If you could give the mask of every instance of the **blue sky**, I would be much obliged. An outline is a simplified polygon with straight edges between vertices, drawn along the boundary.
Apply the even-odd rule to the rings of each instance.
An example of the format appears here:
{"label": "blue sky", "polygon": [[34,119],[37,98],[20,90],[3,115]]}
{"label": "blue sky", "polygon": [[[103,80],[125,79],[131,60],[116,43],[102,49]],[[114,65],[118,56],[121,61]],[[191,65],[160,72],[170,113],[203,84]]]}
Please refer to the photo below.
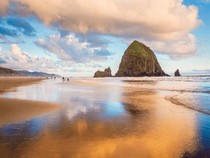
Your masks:
{"label": "blue sky", "polygon": [[210,73],[210,13],[210,0],[161,0],[161,4],[159,0],[130,0],[129,2],[125,0],[94,0],[90,1],[80,0],[76,1],[70,0],[1,0],[0,5],[0,66],[6,67],[19,70],[41,71],[59,74],[63,76],[93,76],[94,72],[98,70],[102,70],[107,67],[111,67],[113,76],[116,73],[124,51],[133,40],[137,40],[146,44],[155,52],[163,70],[167,73],[172,74],[178,67],[182,73]]}

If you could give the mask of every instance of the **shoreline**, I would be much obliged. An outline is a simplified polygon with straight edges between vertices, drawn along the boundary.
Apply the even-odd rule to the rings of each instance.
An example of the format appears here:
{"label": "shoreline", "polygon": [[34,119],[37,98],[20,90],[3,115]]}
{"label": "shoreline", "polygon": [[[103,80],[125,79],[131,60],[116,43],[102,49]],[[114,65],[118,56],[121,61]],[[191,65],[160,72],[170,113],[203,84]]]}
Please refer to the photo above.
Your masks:
{"label": "shoreline", "polygon": [[56,104],[44,102],[35,101],[27,100],[14,99],[0,98],[0,127],[6,125],[18,123],[32,119],[46,114],[57,110],[58,108],[59,110],[59,106]]}
{"label": "shoreline", "polygon": [[[60,107],[58,104],[45,102],[36,101],[28,100],[12,99],[4,98],[0,98],[0,127],[11,124],[16,123],[18,123],[29,120],[48,113],[58,110]],[[15,91],[17,90],[15,89],[21,86],[24,86],[40,82],[41,81],[45,79],[41,78],[24,78],[16,77],[12,78],[4,77],[5,78],[0,78],[0,94],[2,94],[6,92]]]}
{"label": "shoreline", "polygon": [[15,91],[18,87],[32,84],[37,83],[45,79],[46,78],[37,78],[21,77],[0,77],[0,94],[3,93],[11,91]]}

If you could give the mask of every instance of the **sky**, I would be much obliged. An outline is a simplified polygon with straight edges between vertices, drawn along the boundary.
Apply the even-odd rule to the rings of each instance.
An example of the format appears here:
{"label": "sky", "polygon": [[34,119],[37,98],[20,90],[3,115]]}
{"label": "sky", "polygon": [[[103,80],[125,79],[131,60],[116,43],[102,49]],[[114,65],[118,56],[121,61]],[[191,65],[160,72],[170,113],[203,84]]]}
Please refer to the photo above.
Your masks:
{"label": "sky", "polygon": [[118,69],[123,53],[132,41],[137,40],[147,45],[154,51],[163,70],[167,73],[172,75],[177,68],[182,73],[210,74],[210,0],[117,0],[35,0],[0,0],[0,66],[20,70],[39,71],[58,74],[62,76],[69,76],[78,77],[93,76],[95,71],[104,69],[110,66],[113,76]]}

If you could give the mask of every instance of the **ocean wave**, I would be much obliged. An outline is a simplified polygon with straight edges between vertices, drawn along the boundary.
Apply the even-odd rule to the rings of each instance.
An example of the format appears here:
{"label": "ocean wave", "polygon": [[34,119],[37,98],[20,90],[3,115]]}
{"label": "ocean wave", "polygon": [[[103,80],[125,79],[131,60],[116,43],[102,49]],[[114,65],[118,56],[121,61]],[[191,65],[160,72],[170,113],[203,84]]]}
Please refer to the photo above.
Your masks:
{"label": "ocean wave", "polygon": [[169,97],[165,97],[165,99],[173,104],[178,105],[191,110],[205,114],[210,115],[210,110],[199,107],[196,106],[189,103],[185,103],[181,101],[177,98],[173,96],[167,96]]}
{"label": "ocean wave", "polygon": [[210,94],[210,91],[206,91],[196,90],[179,90],[171,89],[173,90],[165,89],[158,89],[160,90],[169,91],[183,93],[199,93],[206,94]]}

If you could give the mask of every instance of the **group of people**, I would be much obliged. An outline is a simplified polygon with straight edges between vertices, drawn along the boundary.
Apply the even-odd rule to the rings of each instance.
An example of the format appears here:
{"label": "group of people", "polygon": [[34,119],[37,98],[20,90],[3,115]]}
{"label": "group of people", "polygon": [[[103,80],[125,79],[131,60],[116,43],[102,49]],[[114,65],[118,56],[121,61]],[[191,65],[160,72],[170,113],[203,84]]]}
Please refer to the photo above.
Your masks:
{"label": "group of people", "polygon": [[66,78],[64,77],[62,77],[63,83],[65,80],[69,82],[69,78],[64,79]]}

